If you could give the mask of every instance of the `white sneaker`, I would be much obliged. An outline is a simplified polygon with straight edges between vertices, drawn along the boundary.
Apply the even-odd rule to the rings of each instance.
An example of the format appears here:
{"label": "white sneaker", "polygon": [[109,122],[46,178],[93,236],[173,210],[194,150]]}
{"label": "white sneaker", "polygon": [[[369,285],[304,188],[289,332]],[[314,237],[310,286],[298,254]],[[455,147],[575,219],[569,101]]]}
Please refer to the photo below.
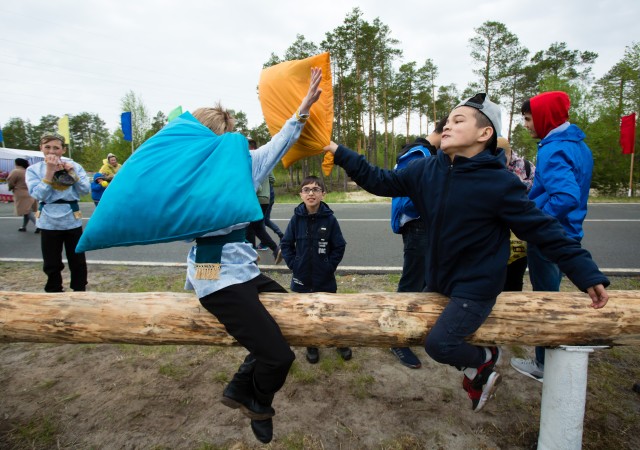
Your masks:
{"label": "white sneaker", "polygon": [[533,359],[511,358],[510,364],[514,369],[520,373],[536,380],[543,383],[544,370],[544,366],[541,367],[537,362]]}

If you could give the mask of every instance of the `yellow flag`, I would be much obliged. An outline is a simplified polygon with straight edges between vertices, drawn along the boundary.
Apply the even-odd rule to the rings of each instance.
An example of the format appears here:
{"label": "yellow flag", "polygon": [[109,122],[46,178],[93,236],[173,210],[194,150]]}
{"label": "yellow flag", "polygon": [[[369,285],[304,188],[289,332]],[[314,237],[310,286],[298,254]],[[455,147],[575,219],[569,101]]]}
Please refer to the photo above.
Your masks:
{"label": "yellow flag", "polygon": [[65,139],[65,143],[68,145],[70,142],[69,122],[69,118],[68,115],[64,115],[63,117],[59,119],[57,124],[58,126],[58,133],[64,137]]}

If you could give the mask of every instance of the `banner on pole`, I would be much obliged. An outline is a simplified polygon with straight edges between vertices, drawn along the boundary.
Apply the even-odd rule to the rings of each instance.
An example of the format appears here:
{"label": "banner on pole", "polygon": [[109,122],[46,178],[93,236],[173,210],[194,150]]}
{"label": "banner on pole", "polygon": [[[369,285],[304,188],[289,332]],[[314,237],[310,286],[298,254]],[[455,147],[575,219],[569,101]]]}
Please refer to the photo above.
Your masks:
{"label": "banner on pole", "polygon": [[132,142],[132,127],[131,112],[123,112],[121,115],[121,126],[125,141]]}
{"label": "banner on pole", "polygon": [[58,129],[58,133],[64,137],[65,138],[65,142],[68,146],[70,143],[69,118],[68,115],[65,115],[59,119],[57,123]]}
{"label": "banner on pole", "polygon": [[620,136],[620,143],[622,150],[622,154],[633,154],[634,152],[635,139],[636,117],[636,112],[622,117],[621,121]]}
{"label": "banner on pole", "polygon": [[182,106],[179,106],[175,108],[168,114],[168,122],[170,122],[181,115],[183,114]]}

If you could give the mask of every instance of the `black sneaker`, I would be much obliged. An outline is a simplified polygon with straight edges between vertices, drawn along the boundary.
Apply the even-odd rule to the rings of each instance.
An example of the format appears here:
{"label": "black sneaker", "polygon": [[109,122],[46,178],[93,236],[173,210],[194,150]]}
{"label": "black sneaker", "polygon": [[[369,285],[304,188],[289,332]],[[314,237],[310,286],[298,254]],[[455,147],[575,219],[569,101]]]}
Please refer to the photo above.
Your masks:
{"label": "black sneaker", "polygon": [[319,359],[319,352],[318,348],[312,347],[307,347],[306,352],[306,357],[307,361],[311,364],[315,364],[318,363]]}
{"label": "black sneaker", "polygon": [[414,369],[419,369],[421,366],[421,362],[418,358],[412,351],[410,348],[390,348],[391,352],[399,359],[401,363],[407,367]]}
{"label": "black sneaker", "polygon": [[489,347],[492,354],[491,359],[477,368],[477,375],[471,380],[465,375],[463,379],[463,388],[467,391],[468,395],[472,402],[472,409],[476,412],[480,411],[485,405],[487,401],[493,397],[501,379],[498,373],[493,371],[496,364],[500,361],[501,355],[501,350],[497,347]]}
{"label": "black sneaker", "polygon": [[17,230],[20,232],[26,232],[26,228],[25,227],[21,227]]}
{"label": "black sneaker", "polygon": [[342,348],[337,348],[337,350],[343,360],[346,361],[350,360],[352,357],[352,352],[350,348],[346,347]]}

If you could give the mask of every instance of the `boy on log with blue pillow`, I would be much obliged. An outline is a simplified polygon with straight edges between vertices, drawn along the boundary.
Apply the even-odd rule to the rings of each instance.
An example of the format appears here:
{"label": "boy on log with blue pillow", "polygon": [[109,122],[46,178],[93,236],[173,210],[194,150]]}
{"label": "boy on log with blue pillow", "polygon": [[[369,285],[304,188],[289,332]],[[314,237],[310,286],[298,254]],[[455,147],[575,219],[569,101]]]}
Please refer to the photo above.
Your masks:
{"label": "boy on log with blue pillow", "polygon": [[409,196],[428,227],[425,291],[441,293],[451,299],[425,339],[425,351],[437,362],[452,365],[463,371],[463,386],[472,402],[472,409],[479,412],[494,393],[501,376],[494,369],[500,358],[500,348],[475,346],[464,340],[476,331],[488,317],[504,284],[510,249],[510,228],[521,239],[535,244],[548,259],[555,262],[576,286],[590,295],[592,308],[603,308],[608,300],[608,279],[600,272],[587,251],[582,249],[579,242],[568,237],[557,220],[543,213],[527,197],[526,188],[520,179],[506,170],[504,153],[496,145],[502,122],[500,108],[481,93],[460,103],[450,114],[442,134],[441,151],[434,157],[419,159],[400,171],[384,170],[371,165],[360,155],[333,142],[324,149],[333,153],[335,163],[341,166],[356,183],[373,194],[390,197]]}
{"label": "boy on log with blue pillow", "polygon": [[[201,304],[223,324],[228,333],[250,352],[233,378],[223,391],[221,402],[230,408],[239,408],[243,414],[251,419],[251,429],[258,440],[264,443],[271,442],[273,430],[272,417],[276,413],[271,405],[275,393],[284,385],[289,369],[295,358],[278,325],[259,300],[259,294],[263,292],[287,292],[282,286],[261,273],[256,261],[257,253],[245,239],[245,233],[248,223],[239,223],[198,238],[188,257],[186,289],[195,289]],[[250,152],[252,177],[254,190],[258,187],[293,144],[297,141],[308,117],[311,106],[318,100],[322,91],[319,87],[322,76],[321,68],[312,68],[309,88],[297,111],[267,144]],[[219,105],[212,108],[199,108],[192,115],[205,126],[218,135],[233,131],[235,120],[228,111]]]}

